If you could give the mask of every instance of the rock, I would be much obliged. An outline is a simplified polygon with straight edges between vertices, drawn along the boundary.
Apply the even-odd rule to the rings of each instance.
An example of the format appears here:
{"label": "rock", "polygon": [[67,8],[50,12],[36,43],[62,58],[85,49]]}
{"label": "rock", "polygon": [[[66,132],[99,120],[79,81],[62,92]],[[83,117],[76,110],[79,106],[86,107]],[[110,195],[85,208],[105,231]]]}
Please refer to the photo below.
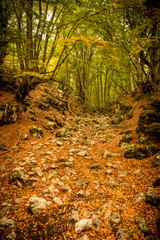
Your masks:
{"label": "rock", "polygon": [[78,180],[76,184],[78,186],[82,186],[80,187],[86,188],[88,186],[89,182],[87,179],[82,179]]}
{"label": "rock", "polygon": [[149,232],[149,230],[146,222],[145,219],[141,218],[143,217],[137,216],[139,217],[136,217],[135,221],[141,231],[142,232],[148,234]]}
{"label": "rock", "polygon": [[117,232],[116,235],[116,239],[129,240],[131,238],[132,234],[132,232],[130,231],[125,230],[124,228],[120,228]]}
{"label": "rock", "polygon": [[131,144],[133,145],[129,145],[127,149],[125,150],[124,155],[127,158],[132,158],[141,159],[146,158],[152,155],[153,155],[153,146],[146,145],[140,146],[141,145]]}
{"label": "rock", "polygon": [[71,212],[71,216],[70,214],[69,219],[70,222],[75,222],[73,223],[78,222],[80,221],[80,220],[79,216],[78,211],[77,211],[73,209]]}
{"label": "rock", "polygon": [[88,197],[90,196],[90,194],[89,190],[86,190],[84,193],[85,196]]}
{"label": "rock", "polygon": [[38,138],[42,138],[43,137],[43,133],[42,128],[35,126],[31,126],[29,130],[30,134],[34,137]]}
{"label": "rock", "polygon": [[119,212],[114,212],[116,213],[113,213],[110,220],[111,224],[114,224],[119,225],[121,221],[121,216]]}
{"label": "rock", "polygon": [[109,152],[108,150],[105,150],[103,154],[103,157],[106,158],[114,156],[117,156],[119,154]]}
{"label": "rock", "polygon": [[56,131],[56,137],[66,137],[66,130],[67,129],[63,128]]}
{"label": "rock", "polygon": [[84,235],[77,240],[90,240],[88,236],[86,235]]}
{"label": "rock", "polygon": [[103,220],[108,219],[110,219],[112,212],[112,210],[111,209],[107,209],[104,213],[103,218]]}
{"label": "rock", "polygon": [[14,169],[13,172],[12,177],[12,181],[19,180],[23,182],[26,182],[28,179],[28,175],[24,174],[24,168],[20,167],[18,167]]}
{"label": "rock", "polygon": [[81,189],[81,190],[77,192],[78,197],[83,197],[84,195],[84,190]]}
{"label": "rock", "polygon": [[14,230],[12,230],[12,231],[8,236],[7,234],[6,239],[11,240],[15,240],[16,238],[16,234]]}
{"label": "rock", "polygon": [[116,186],[117,185],[114,179],[110,179],[107,184],[108,187],[112,188]]}
{"label": "rock", "polygon": [[56,141],[56,145],[58,146],[62,146],[64,144],[60,141]]}
{"label": "rock", "polygon": [[55,197],[54,196],[53,201],[59,205],[62,205],[62,201],[59,199],[61,198]]}
{"label": "rock", "polygon": [[97,215],[93,215],[91,219],[92,219],[92,224],[96,226],[99,226],[100,228],[101,224],[101,221],[98,217]]}
{"label": "rock", "polygon": [[87,166],[91,169],[100,169],[101,168],[99,163],[91,165]]}
{"label": "rock", "polygon": [[129,143],[134,139],[130,136],[123,136],[119,143],[119,145],[120,147],[122,143]]}
{"label": "rock", "polygon": [[39,210],[45,210],[46,207],[49,206],[50,202],[48,202],[43,198],[38,197],[34,195],[30,197],[29,200],[29,207],[32,213],[33,214],[37,214]]}
{"label": "rock", "polygon": [[62,188],[62,192],[67,192],[67,191],[71,192],[71,189],[69,185],[67,184],[65,184]]}
{"label": "rock", "polygon": [[122,178],[126,176],[128,174],[125,172],[119,172],[117,175],[117,177]]}
{"label": "rock", "polygon": [[83,219],[78,222],[76,222],[75,227],[75,232],[78,234],[84,231],[87,231],[91,229],[92,227],[92,220],[90,219]]}
{"label": "rock", "polygon": [[77,156],[79,156],[83,157],[87,155],[87,151],[81,151],[77,153]]}
{"label": "rock", "polygon": [[107,169],[105,173],[106,174],[110,175],[114,173],[113,172],[111,169]]}
{"label": "rock", "polygon": [[108,167],[115,169],[119,166],[114,164],[114,166],[112,163],[108,162],[108,164],[107,162],[105,166]]}
{"label": "rock", "polygon": [[4,215],[9,213],[10,211],[10,207],[6,206],[8,207],[4,207],[4,208],[0,210],[0,216],[3,217]]}
{"label": "rock", "polygon": [[0,126],[4,126],[2,125],[13,123],[17,121],[18,119],[19,107],[17,103],[11,102],[13,103],[5,103],[0,105]]}
{"label": "rock", "polygon": [[145,200],[145,194],[142,192],[141,192],[137,194],[134,199],[135,202],[139,202]]}
{"label": "rock", "polygon": [[0,226],[5,227],[15,228],[14,227],[14,221],[11,219],[6,218],[8,217],[4,217],[0,219]]}

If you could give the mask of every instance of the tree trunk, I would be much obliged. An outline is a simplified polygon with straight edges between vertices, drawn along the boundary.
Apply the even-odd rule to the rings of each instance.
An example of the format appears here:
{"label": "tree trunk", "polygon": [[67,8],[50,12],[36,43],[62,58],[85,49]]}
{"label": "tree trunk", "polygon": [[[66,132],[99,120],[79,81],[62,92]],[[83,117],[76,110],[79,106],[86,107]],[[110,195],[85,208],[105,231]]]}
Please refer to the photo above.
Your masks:
{"label": "tree trunk", "polygon": [[33,47],[32,30],[32,26],[33,10],[33,0],[28,0],[26,4],[26,14],[27,30],[27,44],[26,49],[27,47],[26,52],[26,68],[29,69],[29,63],[33,58]]}

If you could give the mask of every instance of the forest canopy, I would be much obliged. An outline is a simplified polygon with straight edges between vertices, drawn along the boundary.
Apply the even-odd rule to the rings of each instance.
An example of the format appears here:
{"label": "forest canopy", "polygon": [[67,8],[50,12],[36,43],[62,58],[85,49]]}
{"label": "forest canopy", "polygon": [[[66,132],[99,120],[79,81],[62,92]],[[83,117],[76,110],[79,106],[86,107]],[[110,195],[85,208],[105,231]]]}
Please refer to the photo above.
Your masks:
{"label": "forest canopy", "polygon": [[[147,0],[99,0],[97,1],[90,0],[0,0],[0,78],[2,87],[6,78],[15,83],[18,77],[23,79],[24,86],[18,88],[20,98],[24,98],[35,85],[41,81],[55,84],[67,93],[77,96],[82,103],[98,109],[103,109],[108,105],[110,101],[115,100],[119,97],[136,91],[139,89],[144,92],[156,91],[159,87],[160,65],[160,4],[158,0],[151,1]],[[24,88],[26,92],[23,95]]]}

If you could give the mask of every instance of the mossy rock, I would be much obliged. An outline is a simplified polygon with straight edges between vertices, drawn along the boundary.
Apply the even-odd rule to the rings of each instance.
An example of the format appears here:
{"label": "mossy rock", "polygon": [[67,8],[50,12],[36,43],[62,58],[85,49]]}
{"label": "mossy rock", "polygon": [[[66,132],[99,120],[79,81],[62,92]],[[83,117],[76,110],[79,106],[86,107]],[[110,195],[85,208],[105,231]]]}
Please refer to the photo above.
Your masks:
{"label": "mossy rock", "polygon": [[123,136],[119,143],[119,145],[120,147],[122,143],[130,143],[133,139],[133,137],[129,136]]}
{"label": "mossy rock", "polygon": [[151,124],[146,127],[146,131],[148,135],[152,137],[153,140],[160,141],[160,123],[154,123],[152,124]]}
{"label": "mossy rock", "polygon": [[157,122],[157,124],[160,120],[159,117],[156,112],[155,112],[151,110],[146,111],[148,110],[141,112],[139,116],[138,126],[137,131],[140,132],[145,132],[145,130],[147,126],[147,125]]}
{"label": "mossy rock", "polygon": [[129,158],[143,159],[155,154],[159,151],[159,150],[160,149],[155,146],[151,145],[147,146],[149,145],[143,145],[143,146],[133,144],[133,145],[128,146],[128,147],[125,151],[124,153],[124,157]]}

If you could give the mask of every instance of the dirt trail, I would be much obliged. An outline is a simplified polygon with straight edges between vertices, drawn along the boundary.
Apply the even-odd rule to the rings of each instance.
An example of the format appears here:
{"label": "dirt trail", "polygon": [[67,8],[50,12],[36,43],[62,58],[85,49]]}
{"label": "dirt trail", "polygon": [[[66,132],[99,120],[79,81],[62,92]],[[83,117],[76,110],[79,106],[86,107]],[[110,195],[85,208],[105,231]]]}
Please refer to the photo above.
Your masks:
{"label": "dirt trail", "polygon": [[[131,159],[124,158],[124,152],[119,146],[119,141],[125,133],[121,131],[124,127],[121,124],[118,129],[108,124],[108,117],[81,118],[69,118],[65,127],[68,132],[61,137],[57,137],[53,134],[49,132],[39,139],[30,137],[25,141],[21,140],[23,133],[15,149],[7,153],[1,154],[1,187],[0,191],[1,195],[1,209],[7,206],[9,210],[6,216],[9,219],[14,219],[16,239],[78,239],[85,234],[89,237],[85,239],[116,239],[116,234],[118,230],[124,228],[128,234],[125,239],[158,239],[158,235],[156,227],[156,221],[158,218],[158,212],[156,208],[150,205],[145,204],[144,200],[139,201],[135,200],[135,196],[141,192],[145,193],[147,189],[158,174],[158,169],[152,167],[151,162],[153,157],[141,160]],[[91,229],[84,233],[82,232],[77,234],[75,231],[75,223],[69,221],[69,217],[73,208],[79,213],[79,219],[89,219],[95,214],[101,223],[93,225]],[[36,195],[50,202],[49,206],[35,215],[31,214],[28,208],[29,199],[32,195]],[[17,182],[11,181],[13,171],[16,167],[20,167],[24,169],[29,178],[25,183],[20,181],[17,187]],[[142,233],[135,222],[136,216],[140,216],[146,220],[150,233],[149,235]],[[10,233],[10,229],[1,227],[1,240]],[[112,219],[115,213],[120,215],[117,225]],[[104,156],[105,149],[110,152],[110,156]],[[59,199],[62,202],[56,202],[55,197]],[[130,133],[135,138],[135,132]],[[4,127],[7,128],[12,127],[9,125]]]}

